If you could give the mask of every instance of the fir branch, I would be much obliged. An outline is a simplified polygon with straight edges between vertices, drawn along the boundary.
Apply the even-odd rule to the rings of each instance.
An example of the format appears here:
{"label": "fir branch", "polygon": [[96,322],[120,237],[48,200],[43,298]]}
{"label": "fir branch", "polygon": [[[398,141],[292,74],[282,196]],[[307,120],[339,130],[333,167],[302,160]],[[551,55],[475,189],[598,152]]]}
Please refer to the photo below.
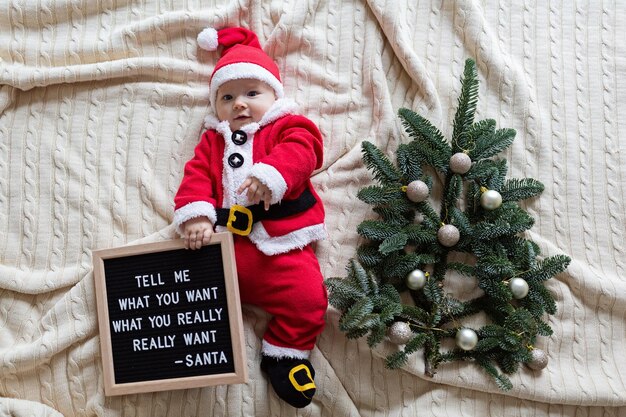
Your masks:
{"label": "fir branch", "polygon": [[399,187],[379,186],[369,186],[361,189],[357,194],[357,198],[366,203],[372,205],[380,205],[389,204],[396,199],[402,198],[403,194]]}
{"label": "fir branch", "polygon": [[521,276],[529,283],[542,282],[564,271],[572,260],[568,257],[563,255],[556,255],[537,262],[537,266]]}
{"label": "fir branch", "polygon": [[386,367],[390,369],[397,369],[405,365],[408,361],[408,355],[403,351],[398,351],[391,354],[386,357],[385,363]]}
{"label": "fir branch", "polygon": [[364,141],[362,144],[362,151],[363,159],[368,169],[372,171],[375,179],[384,185],[387,185],[400,182],[401,175],[389,160],[383,153],[383,152],[370,142]]}
{"label": "fir branch", "polygon": [[458,101],[458,105],[453,124],[453,128],[452,143],[466,143],[466,137],[470,127],[473,123],[478,99],[478,91],[479,87],[476,66],[474,60],[468,59],[465,62],[464,74],[461,83],[461,92]]}
{"label": "fir branch", "polygon": [[367,245],[362,245],[358,247],[356,255],[357,255],[358,262],[367,268],[372,268],[379,264],[383,259],[382,254],[378,251],[378,247],[374,245],[369,244]]}
{"label": "fir branch", "polygon": [[396,314],[401,314],[402,310],[402,306],[401,302],[402,302],[400,295],[394,286],[388,284],[384,284],[380,287],[379,292],[380,296],[389,303],[393,303],[399,306],[399,310]]}
{"label": "fir branch", "polygon": [[460,152],[467,151],[472,160],[477,160],[473,152],[476,146],[476,142],[480,141],[484,141],[484,137],[493,135],[495,133],[496,121],[492,119],[485,120],[482,120],[471,125],[468,129],[466,135],[455,142],[453,142],[453,152]]}
{"label": "fir branch", "polygon": [[361,325],[364,319],[370,318],[374,308],[373,302],[370,298],[364,297],[355,302],[339,319],[339,330],[346,332],[356,330],[360,331],[365,328]]}
{"label": "fir branch", "polygon": [[382,206],[374,207],[373,210],[376,214],[378,214],[383,221],[393,226],[397,226],[401,228],[412,222],[415,215],[414,210],[408,210],[401,204],[395,204],[399,200],[394,200],[390,205],[386,206]]}
{"label": "fir branch", "polygon": [[329,303],[342,312],[348,310],[353,305],[355,301],[366,297],[366,293],[362,291],[362,290],[357,283],[348,279],[334,277],[326,280],[325,283],[329,291]]}
{"label": "fir branch", "polygon": [[460,197],[463,189],[463,180],[461,176],[457,174],[455,174],[450,177],[450,180],[445,190],[445,203],[447,207],[451,207],[456,206],[457,201]]}
{"label": "fir branch", "polygon": [[480,222],[475,225],[473,229],[473,238],[479,240],[488,241],[507,236],[512,236],[530,229],[534,223],[534,219],[521,209],[514,210],[501,210],[501,214],[492,222]]}
{"label": "fir branch", "polygon": [[457,262],[448,262],[447,266],[449,270],[456,271],[466,276],[470,277],[475,275],[475,271],[474,267],[469,265]]}
{"label": "fir branch", "polygon": [[417,211],[425,216],[424,217],[422,224],[426,227],[430,229],[438,229],[440,222],[440,217],[429,203],[425,202],[417,203]]}
{"label": "fir branch", "polygon": [[402,253],[395,256],[387,262],[386,261],[383,276],[387,278],[395,277],[402,278],[406,277],[410,272],[421,267],[422,264],[433,263],[436,259],[432,254],[420,254],[416,253],[402,254]]}
{"label": "fir branch", "polygon": [[486,373],[493,377],[495,381],[499,388],[505,391],[509,391],[512,387],[510,379],[505,376],[500,374],[496,368],[486,356],[480,355],[476,355],[476,362],[484,369]]}
{"label": "fir branch", "polygon": [[513,276],[515,273],[515,268],[512,262],[506,257],[495,254],[490,254],[479,258],[475,266],[475,273],[479,278],[483,278],[500,281],[505,278]]}
{"label": "fir branch", "polygon": [[480,337],[478,342],[474,350],[474,351],[483,353],[491,351],[499,347],[500,340],[498,335],[497,337],[491,336],[493,337]]}
{"label": "fir branch", "polygon": [[380,308],[379,318],[382,324],[389,324],[393,323],[395,319],[402,311],[402,306],[399,302],[391,301],[385,297],[378,297],[377,307]]}
{"label": "fir branch", "polygon": [[357,233],[362,236],[370,240],[375,241],[381,241],[394,235],[400,231],[400,228],[378,220],[366,220],[357,225]]}
{"label": "fir branch", "polygon": [[476,161],[494,156],[501,152],[511,145],[515,138],[516,132],[514,129],[506,128],[508,129],[499,129],[492,133],[494,134],[480,136],[475,143],[476,147],[470,151],[470,158]]}
{"label": "fir branch", "polygon": [[426,228],[420,224],[410,224],[403,228],[402,230],[408,237],[409,242],[416,245],[419,245],[431,243],[436,243],[436,233],[432,230]]}
{"label": "fir branch", "polygon": [[536,180],[529,178],[525,178],[523,179],[513,179],[506,181],[503,186],[499,191],[502,197],[503,201],[521,201],[538,195],[542,193],[544,189],[544,187],[542,183]]}
{"label": "fir branch", "polygon": [[474,163],[471,169],[465,176],[465,180],[473,180],[478,182],[479,187],[483,186],[489,189],[500,190],[503,186],[508,168],[506,160],[502,159],[503,160],[482,160]]}
{"label": "fir branch", "polygon": [[462,236],[471,236],[473,233],[473,229],[471,225],[468,217],[460,210],[456,207],[452,207],[449,211],[449,215],[452,222],[459,230]]}
{"label": "fir branch", "polygon": [[530,301],[536,302],[528,308],[537,308],[537,306],[540,306],[541,310],[536,311],[539,312],[542,310],[550,314],[555,314],[557,309],[555,301],[552,295],[546,287],[533,282],[529,283],[530,290],[528,295],[526,298]]}
{"label": "fir branch", "polygon": [[501,240],[507,251],[509,259],[515,260],[515,264],[520,271],[525,271],[536,268],[537,262],[536,258],[538,254],[535,250],[535,245],[530,241],[518,236],[510,236],[512,237],[507,237]]}
{"label": "fir branch", "polygon": [[545,336],[547,337],[552,335],[553,333],[552,328],[546,323],[540,319],[537,319],[537,334],[541,336]]}
{"label": "fir branch", "polygon": [[397,164],[407,184],[413,181],[421,179],[423,174],[422,165],[425,161],[423,161],[415,145],[415,141],[408,144],[399,144],[397,151]]}
{"label": "fir branch", "polygon": [[371,348],[377,345],[383,341],[386,335],[387,330],[387,326],[382,322],[378,324],[378,325],[371,329],[370,333],[367,339],[367,345]]}
{"label": "fir branch", "polygon": [[[483,279],[485,280],[479,280],[479,286],[488,296],[492,298],[494,302],[504,303],[508,303],[512,298],[511,290],[500,282],[489,280]],[[490,307],[498,309],[498,305],[495,304]]]}
{"label": "fir branch", "polygon": [[408,355],[414,353],[419,349],[423,347],[429,336],[425,333],[417,333],[405,346],[404,352]]}
{"label": "fir branch", "polygon": [[[428,301],[434,305],[440,305],[444,297],[443,290],[439,283],[436,279],[431,279],[427,281],[425,286],[423,290],[425,296]],[[439,319],[431,321],[431,325],[436,325]]]}
{"label": "fir branch", "polygon": [[409,320],[413,320],[419,323],[423,326],[427,322],[429,321],[429,314],[423,309],[418,306],[409,305],[404,303],[402,306],[402,312],[398,315],[401,317]]}
{"label": "fir branch", "polygon": [[348,272],[348,279],[352,282],[359,285],[361,291],[367,295],[370,294],[375,294],[377,289],[377,285],[375,279],[356,261],[352,260],[349,267]]}
{"label": "fir branch", "polygon": [[417,153],[417,157],[442,172],[447,172],[448,164],[451,154],[451,148],[443,136],[441,132],[426,119],[414,112],[405,108],[399,109],[399,115],[402,120],[402,124],[409,135],[416,143],[414,148]]}
{"label": "fir branch", "polygon": [[519,369],[520,363],[519,358],[518,360],[516,354],[519,350],[519,349],[513,352],[507,352],[507,354],[503,354],[498,356],[496,360],[498,365],[502,371],[502,372],[507,374],[511,374],[515,372]]}
{"label": "fir branch", "polygon": [[379,247],[379,251],[383,256],[399,250],[402,250],[407,243],[408,239],[407,233],[399,232],[387,238],[381,243]]}

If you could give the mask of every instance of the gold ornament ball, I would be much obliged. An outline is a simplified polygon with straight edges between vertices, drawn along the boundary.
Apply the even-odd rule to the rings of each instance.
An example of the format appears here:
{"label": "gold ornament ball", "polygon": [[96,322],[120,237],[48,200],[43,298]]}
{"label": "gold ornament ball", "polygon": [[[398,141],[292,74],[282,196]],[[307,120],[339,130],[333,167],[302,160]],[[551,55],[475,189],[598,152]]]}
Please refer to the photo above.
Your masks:
{"label": "gold ornament ball", "polygon": [[393,343],[398,345],[402,345],[407,343],[412,338],[413,334],[408,323],[402,322],[396,322],[391,325],[388,331],[387,335],[389,340]]}
{"label": "gold ornament ball", "polygon": [[471,168],[472,162],[470,158],[465,152],[454,153],[450,159],[449,164],[450,164],[450,168],[454,173],[459,174],[464,174],[468,172]]}
{"label": "gold ornament ball", "polygon": [[487,210],[494,210],[500,207],[502,203],[502,196],[498,191],[494,190],[487,190],[481,194],[480,203],[483,208]]}
{"label": "gold ornament ball", "polygon": [[417,269],[410,272],[407,276],[405,282],[408,288],[412,290],[417,290],[422,289],[425,285],[427,280],[426,273],[421,270]]}
{"label": "gold ornament ball", "polygon": [[437,234],[438,240],[441,244],[447,247],[451,247],[457,244],[460,239],[460,233],[457,227],[453,225],[448,224],[440,227]]}
{"label": "gold ornament ball", "polygon": [[427,184],[420,180],[416,180],[409,183],[406,191],[407,196],[411,201],[416,203],[425,201],[429,195],[429,190]]}
{"label": "gold ornament ball", "polygon": [[466,351],[470,351],[470,350],[474,349],[478,342],[478,337],[475,331],[471,329],[467,328],[462,328],[457,331],[456,336],[456,343],[458,347]]}
{"label": "gold ornament ball", "polygon": [[531,352],[532,360],[526,364],[529,368],[538,371],[544,369],[548,363],[548,356],[546,352],[540,349],[535,348]]}
{"label": "gold ornament ball", "polygon": [[512,278],[509,282],[509,287],[511,291],[514,298],[517,299],[521,299],[527,296],[529,289],[528,283],[524,279],[520,278]]}

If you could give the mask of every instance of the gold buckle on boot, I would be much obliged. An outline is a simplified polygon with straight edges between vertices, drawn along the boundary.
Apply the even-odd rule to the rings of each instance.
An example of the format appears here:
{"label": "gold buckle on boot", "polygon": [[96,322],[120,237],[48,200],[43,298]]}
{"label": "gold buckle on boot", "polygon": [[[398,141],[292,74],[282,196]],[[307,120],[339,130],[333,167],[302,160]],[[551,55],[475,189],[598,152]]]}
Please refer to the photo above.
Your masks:
{"label": "gold buckle on boot", "polygon": [[[302,392],[306,391],[310,389],[315,389],[316,387],[315,383],[313,382],[313,378],[309,369],[305,364],[300,364],[300,365],[293,367],[290,371],[288,376],[290,381],[296,390]],[[299,370],[304,370],[309,378],[312,382],[302,385],[296,381],[294,376],[296,372],[301,371]]]}

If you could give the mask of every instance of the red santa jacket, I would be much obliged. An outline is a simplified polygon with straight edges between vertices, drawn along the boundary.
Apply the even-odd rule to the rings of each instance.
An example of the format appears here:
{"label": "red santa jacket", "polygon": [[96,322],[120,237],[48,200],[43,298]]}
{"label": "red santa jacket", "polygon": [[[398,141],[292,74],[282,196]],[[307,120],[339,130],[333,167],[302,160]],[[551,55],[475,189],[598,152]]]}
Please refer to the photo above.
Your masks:
{"label": "red santa jacket", "polygon": [[[219,122],[213,115],[206,117],[206,130],[195,149],[193,158],[186,163],[183,180],[175,197],[174,223],[179,233],[184,222],[194,217],[207,216],[215,225],[217,219],[215,207],[228,208],[235,204],[246,206],[250,205],[245,192],[240,195],[235,192],[248,176],[255,176],[272,191],[272,204],[297,198],[307,187],[318,202],[304,212],[276,220],[264,220],[254,223],[249,237],[262,252],[268,255],[283,253],[327,237],[324,223],[324,208],[310,181],[310,176],[314,170],[321,167],[323,158],[323,139],[317,127],[306,117],[294,114],[297,108],[294,102],[286,99],[278,99],[258,123],[251,123],[232,134],[228,122]],[[216,231],[227,230],[222,226],[217,226]]]}

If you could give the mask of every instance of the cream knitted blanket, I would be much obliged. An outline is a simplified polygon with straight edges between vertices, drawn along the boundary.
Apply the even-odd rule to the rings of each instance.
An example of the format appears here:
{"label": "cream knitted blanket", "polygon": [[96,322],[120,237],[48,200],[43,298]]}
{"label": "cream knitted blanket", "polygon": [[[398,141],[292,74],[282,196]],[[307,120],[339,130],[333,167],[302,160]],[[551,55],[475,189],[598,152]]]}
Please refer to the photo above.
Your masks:
{"label": "cream knitted blanket", "polygon": [[337,311],[328,310],[328,324],[312,356],[319,388],[313,404],[297,414],[311,416],[626,416],[626,86],[626,3],[606,1],[540,1],[290,0],[217,2],[206,0],[130,1],[108,0],[0,0],[0,416],[289,416],[297,413],[274,395],[258,368],[260,337],[268,318],[254,309],[243,309],[250,378],[248,384],[112,397],[104,397],[91,258],[91,250],[173,238],[173,199],[186,162],[199,138],[208,106],[207,82],[217,55],[199,50],[195,38],[205,26],[243,25],[256,31],[267,52],[279,63],[286,91],[319,126],[325,137],[325,164],[313,179],[327,207],[329,238],[316,248],[325,277],[341,276],[358,243],[356,226],[373,212],[355,194],[372,180],[361,162],[360,142],[367,139],[391,152],[405,138],[395,113],[402,106],[413,108],[449,135],[464,59],[475,58],[481,83],[477,118],[495,118],[499,126],[517,129],[517,139],[504,155],[510,162],[509,177],[534,177],[546,185],[545,193],[524,207],[537,221],[530,234],[545,255],[566,254],[573,259],[567,271],[548,282],[559,309],[550,321],[555,334],[538,345],[549,353],[549,367],[539,374],[525,368],[513,377],[514,390],[504,394],[473,364],[447,364],[431,379],[424,376],[420,354],[403,370],[389,371],[384,366],[383,351],[371,351],[363,340],[347,340],[337,327]]}

